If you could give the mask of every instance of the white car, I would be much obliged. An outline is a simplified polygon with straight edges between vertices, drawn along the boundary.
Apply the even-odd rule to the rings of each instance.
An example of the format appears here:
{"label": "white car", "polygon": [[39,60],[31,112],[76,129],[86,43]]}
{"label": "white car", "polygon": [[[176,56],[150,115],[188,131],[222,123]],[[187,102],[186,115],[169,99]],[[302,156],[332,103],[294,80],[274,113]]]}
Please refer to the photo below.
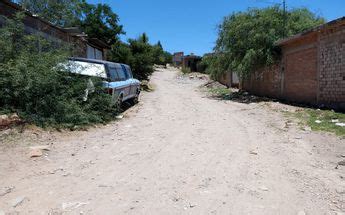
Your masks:
{"label": "white car", "polygon": [[[70,72],[89,76],[100,77],[104,79],[103,85],[107,92],[112,95],[113,101],[119,108],[124,101],[132,101],[133,103],[137,103],[139,98],[140,90],[140,81],[133,78],[131,69],[128,65],[106,61],[90,59],[80,58],[70,58],[67,68]],[[93,86],[92,82],[88,84],[88,88],[86,91],[86,98],[88,93],[93,90]]]}

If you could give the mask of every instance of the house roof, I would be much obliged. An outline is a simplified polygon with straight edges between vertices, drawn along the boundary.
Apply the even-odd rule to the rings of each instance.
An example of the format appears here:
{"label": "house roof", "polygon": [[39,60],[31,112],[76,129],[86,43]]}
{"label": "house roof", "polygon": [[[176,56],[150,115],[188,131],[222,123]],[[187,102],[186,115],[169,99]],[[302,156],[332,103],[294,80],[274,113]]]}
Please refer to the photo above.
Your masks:
{"label": "house roof", "polygon": [[25,15],[29,16],[42,22],[48,25],[53,28],[57,29],[66,33],[69,33],[62,28],[55,25],[48,21],[44,20],[38,16],[33,14],[29,11],[22,8],[19,4],[12,2],[9,0],[0,0],[0,1],[18,11],[22,11],[25,12]]}
{"label": "house roof", "polygon": [[327,28],[341,24],[345,25],[345,16],[340,18],[329,22],[318,26],[311,29],[307,30],[303,32],[290,37],[282,39],[276,42],[276,45],[281,46],[283,46],[290,43],[300,39],[304,37],[309,36],[313,34],[317,33]]}

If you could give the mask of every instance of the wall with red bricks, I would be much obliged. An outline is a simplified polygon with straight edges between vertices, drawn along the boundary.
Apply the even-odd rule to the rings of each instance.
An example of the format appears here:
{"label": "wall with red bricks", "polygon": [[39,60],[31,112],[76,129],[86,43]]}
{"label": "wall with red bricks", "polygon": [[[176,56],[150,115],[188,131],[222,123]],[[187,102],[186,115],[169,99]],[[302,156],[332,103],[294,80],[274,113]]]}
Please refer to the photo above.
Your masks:
{"label": "wall with red bricks", "polygon": [[284,74],[283,83],[282,98],[294,102],[298,102],[311,104],[315,104],[317,101],[317,93],[318,89],[317,82],[317,48],[316,44],[309,45],[304,45],[304,48],[300,49],[288,48],[283,52],[283,59],[285,70]]}
{"label": "wall with red bricks", "polygon": [[280,62],[280,66],[275,66],[258,70],[247,80],[243,81],[241,88],[254,94],[264,96],[282,99],[295,102],[322,105],[345,110],[345,18],[334,21],[304,34],[298,35],[291,39],[281,45],[282,51],[282,57]]}
{"label": "wall with red bricks", "polygon": [[251,77],[241,82],[241,89],[243,89],[251,93],[261,96],[266,96],[274,98],[279,98],[280,96],[281,80],[281,64],[277,64],[270,67],[266,67],[255,71]]}

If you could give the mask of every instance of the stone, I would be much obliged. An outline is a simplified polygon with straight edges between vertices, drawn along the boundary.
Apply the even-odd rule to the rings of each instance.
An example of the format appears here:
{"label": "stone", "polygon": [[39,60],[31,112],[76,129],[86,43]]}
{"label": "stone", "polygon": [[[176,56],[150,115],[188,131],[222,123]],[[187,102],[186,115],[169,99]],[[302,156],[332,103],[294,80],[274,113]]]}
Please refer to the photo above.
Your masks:
{"label": "stone", "polygon": [[338,165],[345,166],[345,160],[341,160],[343,161],[340,161],[339,160]]}
{"label": "stone", "polygon": [[50,146],[46,145],[43,145],[39,146],[34,146],[30,147],[30,149],[35,150],[36,149],[46,151],[50,151]]}
{"label": "stone", "polygon": [[16,199],[12,200],[11,204],[13,208],[14,207],[15,208],[16,207],[23,203],[27,198],[24,196],[20,196],[22,197],[17,197]]}
{"label": "stone", "polygon": [[262,185],[259,189],[263,191],[268,191],[269,189],[267,187],[263,186]]}
{"label": "stone", "polygon": [[299,215],[306,215],[305,211],[300,211],[296,214]]}
{"label": "stone", "polygon": [[40,157],[44,154],[43,153],[41,149],[31,149],[30,153],[29,154],[30,159],[31,158]]}
{"label": "stone", "polygon": [[5,187],[1,189],[0,192],[0,197],[3,196],[4,196],[9,193],[13,191],[12,190],[15,188],[13,187]]}
{"label": "stone", "polygon": [[115,117],[117,118],[115,119],[121,119],[125,116],[121,115],[119,115]]}

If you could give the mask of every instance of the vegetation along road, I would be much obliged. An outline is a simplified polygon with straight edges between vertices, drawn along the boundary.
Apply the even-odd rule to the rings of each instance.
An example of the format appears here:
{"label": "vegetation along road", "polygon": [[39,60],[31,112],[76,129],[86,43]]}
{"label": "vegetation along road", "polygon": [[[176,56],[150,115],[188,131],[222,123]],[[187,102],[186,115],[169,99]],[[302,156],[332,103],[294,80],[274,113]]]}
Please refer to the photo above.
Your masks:
{"label": "vegetation along road", "polygon": [[[37,131],[31,139],[19,137],[13,140],[20,144],[14,147],[3,143],[0,158],[0,214],[20,212],[24,214],[264,214],[337,214],[345,210],[345,204],[343,196],[345,192],[345,167],[341,166],[335,168],[345,152],[344,140],[331,134],[323,134],[300,129],[296,123],[289,121],[283,114],[271,107],[282,104],[271,102],[246,104],[232,101],[223,101],[210,98],[200,88],[206,81],[201,79],[182,76],[174,69],[162,69],[154,73],[151,80],[155,87],[153,92],[143,94],[140,103],[125,114],[124,118],[108,125],[83,131],[78,131],[65,133]],[[45,156],[31,159],[28,155],[30,144],[39,145],[50,144],[49,151],[45,151]]]}

